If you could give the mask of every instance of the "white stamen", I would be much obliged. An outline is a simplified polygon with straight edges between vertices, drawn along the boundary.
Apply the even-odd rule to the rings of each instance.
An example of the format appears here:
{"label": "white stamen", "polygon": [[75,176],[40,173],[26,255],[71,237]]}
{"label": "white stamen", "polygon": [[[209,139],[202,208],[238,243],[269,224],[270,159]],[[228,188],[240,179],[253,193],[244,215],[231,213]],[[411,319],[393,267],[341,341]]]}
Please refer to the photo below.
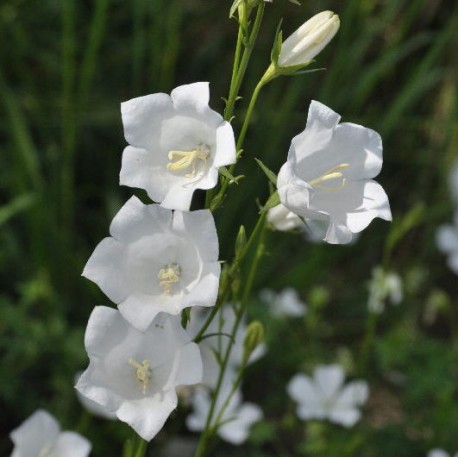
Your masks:
{"label": "white stamen", "polygon": [[[331,191],[336,191],[344,188],[346,184],[346,180],[343,175],[339,170],[349,167],[350,164],[346,163],[342,163],[342,164],[330,169],[322,174],[320,177],[309,182],[311,186],[322,190]],[[327,181],[335,179],[339,179],[340,178],[342,179],[341,184],[337,186],[331,186],[321,185],[321,183],[325,183]]]}
{"label": "white stamen", "polygon": [[144,360],[141,364],[131,358],[128,360],[128,364],[135,368],[135,375],[138,382],[142,390],[143,394],[146,394],[146,390],[148,389],[150,383],[151,377],[151,372],[150,363],[148,360]]}
{"label": "white stamen", "polygon": [[173,293],[172,292],[173,284],[179,281],[181,272],[181,267],[177,264],[169,264],[163,268],[159,270],[158,275],[158,279],[162,281],[158,282],[163,289],[165,294],[169,295]]}
{"label": "white stamen", "polygon": [[205,167],[206,162],[210,153],[210,150],[207,145],[200,144],[195,149],[186,151],[180,150],[169,150],[168,157],[170,161],[167,165],[167,169],[171,171],[176,172],[191,168],[191,172],[186,174],[185,177],[190,178],[195,177],[197,169],[196,162],[201,161],[199,173],[203,172]]}

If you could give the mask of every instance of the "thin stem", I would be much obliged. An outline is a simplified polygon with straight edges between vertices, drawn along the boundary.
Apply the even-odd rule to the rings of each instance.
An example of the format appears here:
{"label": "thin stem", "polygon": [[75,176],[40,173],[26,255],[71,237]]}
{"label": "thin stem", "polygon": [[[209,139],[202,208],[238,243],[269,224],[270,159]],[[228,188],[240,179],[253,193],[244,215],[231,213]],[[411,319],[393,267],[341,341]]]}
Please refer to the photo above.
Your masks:
{"label": "thin stem", "polygon": [[[238,329],[244,314],[246,308],[253,284],[260,258],[264,252],[263,238],[265,227],[266,212],[263,212],[260,216],[257,224],[250,237],[250,240],[254,240],[253,234],[259,234],[259,243],[250,266],[247,280],[242,297],[241,305],[236,312],[236,319],[231,332],[232,337],[236,335]],[[204,430],[201,436],[196,454],[198,456],[203,456],[209,441],[214,434],[218,425],[217,421],[212,427],[212,420],[216,405],[217,400],[219,395],[226,370],[233,346],[233,341],[229,340],[221,366],[216,386],[213,395]],[[226,401],[223,406],[228,406]],[[244,249],[244,254],[248,253]]]}

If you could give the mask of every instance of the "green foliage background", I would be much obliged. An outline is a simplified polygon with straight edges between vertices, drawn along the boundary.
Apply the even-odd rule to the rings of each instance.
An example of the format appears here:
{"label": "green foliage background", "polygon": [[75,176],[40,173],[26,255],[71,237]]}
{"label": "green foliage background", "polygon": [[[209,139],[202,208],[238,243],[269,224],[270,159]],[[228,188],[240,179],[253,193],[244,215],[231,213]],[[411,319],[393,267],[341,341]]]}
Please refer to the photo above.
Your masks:
{"label": "green foliage background", "polygon": [[[214,454],[253,455],[424,455],[430,448],[441,446],[453,453],[458,450],[457,277],[446,268],[445,257],[438,252],[434,240],[437,227],[452,220],[453,209],[447,186],[449,167],[458,154],[457,52],[458,8],[452,0],[306,0],[301,7],[282,0],[266,5],[265,18],[233,122],[236,132],[251,92],[269,62],[270,47],[281,16],[285,37],[313,14],[328,8],[340,14],[342,27],[335,39],[318,57],[316,66],[327,70],[307,75],[278,79],[263,89],[245,146],[245,156],[239,169],[247,177],[231,189],[224,207],[215,213],[223,259],[231,259],[236,232],[241,223],[251,228],[257,216],[256,198],[265,199],[269,188],[252,158],[257,157],[276,172],[284,161],[291,138],[303,129],[310,99],[318,99],[343,115],[343,120],[362,124],[380,132],[384,141],[384,167],[379,179],[390,198],[395,222],[374,221],[353,246],[311,245],[299,235],[270,233],[269,252],[258,275],[257,288],[294,286],[309,305],[309,314],[300,321],[275,321],[255,297],[250,314],[266,324],[270,352],[248,371],[244,389],[245,399],[262,405],[266,419],[255,427],[250,441],[238,448],[217,442]],[[229,84],[237,23],[228,20],[230,0],[3,0],[0,4],[0,350],[1,454],[9,454],[12,446],[7,434],[39,407],[56,415],[65,429],[79,430],[94,442],[94,455],[119,454],[131,431],[127,426],[93,418],[78,404],[73,387],[74,375],[88,364],[83,344],[84,327],[95,304],[110,304],[97,287],[79,276],[95,245],[107,234],[110,220],[134,190],[117,186],[121,155],[124,145],[119,102],[147,93],[168,92],[177,85],[197,81],[211,81],[212,108],[222,112]],[[284,387],[299,369],[310,373],[317,364],[337,361],[345,365],[350,377],[361,376],[370,382],[371,396],[362,421],[351,430],[323,423],[298,421]],[[400,273],[405,281],[405,299],[398,308],[390,308],[372,325],[366,313],[367,285],[372,267],[381,264]],[[149,448],[150,455],[169,453],[164,447],[172,441],[195,438],[182,426],[187,409],[181,405]]]}

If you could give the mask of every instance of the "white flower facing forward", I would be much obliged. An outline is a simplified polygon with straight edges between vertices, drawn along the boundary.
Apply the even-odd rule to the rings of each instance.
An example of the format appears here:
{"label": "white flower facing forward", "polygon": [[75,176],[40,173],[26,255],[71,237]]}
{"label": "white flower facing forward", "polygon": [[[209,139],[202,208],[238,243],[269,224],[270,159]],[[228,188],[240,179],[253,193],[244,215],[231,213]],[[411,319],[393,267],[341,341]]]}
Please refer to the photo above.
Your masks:
{"label": "white flower facing forward", "polygon": [[260,295],[261,300],[267,304],[272,315],[278,317],[299,317],[305,315],[307,308],[306,304],[301,301],[296,290],[293,288],[289,287],[277,293],[269,289],[265,289],[261,290]]}
{"label": "white flower facing forward", "polygon": [[111,223],[110,230],[112,237],[107,237],[99,243],[84,268],[83,275],[96,283],[109,298],[118,305],[119,310],[130,323],[141,331],[145,330],[159,312],[166,312],[174,315],[178,314],[186,307],[198,305],[209,307],[215,304],[219,285],[220,267],[218,260],[218,241],[214,220],[209,210],[200,210],[192,212],[171,211],[156,204],[144,205],[137,197],[132,197],[120,210]]}
{"label": "white flower facing forward", "polygon": [[[220,311],[211,323],[204,334],[210,336],[204,338],[199,344],[203,362],[203,376],[202,383],[207,387],[214,389],[217,383],[220,367],[216,354],[221,357],[225,354],[236,318],[233,308],[228,303],[222,307]],[[238,329],[236,335],[232,337],[233,341],[233,345],[227,369],[228,377],[235,373],[242,363],[244,351],[244,340],[246,328],[245,322],[243,320]],[[191,309],[191,320],[186,330],[194,337],[202,327],[208,316],[208,311],[204,309],[196,308]],[[254,362],[264,355],[265,351],[265,344],[261,344],[252,353],[248,361],[249,365]]]}
{"label": "white flower facing forward", "polygon": [[351,427],[360,419],[361,413],[359,409],[366,401],[368,397],[368,387],[365,381],[353,381],[344,386],[344,371],[340,365],[323,365],[314,370],[313,379],[303,374],[296,374],[289,383],[287,389],[289,395],[298,405],[296,410],[298,417],[304,420],[314,419],[323,420],[328,420],[346,427]]}
{"label": "white flower facing forward", "polygon": [[234,135],[231,125],[216,112],[209,108],[209,85],[206,81],[177,87],[170,94],[158,93],[133,99],[121,104],[121,108],[125,137],[129,145],[124,150],[120,175],[120,184],[138,188],[145,189],[151,199],[170,209],[189,210],[194,189],[211,189],[217,184],[219,167],[235,163],[236,159],[236,151]]}
{"label": "white flower facing forward", "polygon": [[[217,434],[225,441],[235,445],[238,445],[246,441],[249,436],[251,425],[263,418],[263,413],[259,406],[252,403],[242,403],[242,396],[240,390],[236,390],[221,417],[220,424],[217,430]],[[198,432],[204,430],[208,413],[211,405],[211,399],[208,390],[201,386],[197,388],[194,393],[192,401],[193,413],[186,418],[186,424],[189,430]],[[221,390],[215,405],[215,412],[219,412],[223,405],[229,393],[231,385],[225,382]]]}
{"label": "white flower facing forward", "polygon": [[316,55],[320,53],[336,34],[340,26],[340,21],[338,16],[330,11],[325,11],[315,15],[307,21],[283,42],[278,60],[279,67],[288,67],[308,64]]}
{"label": "white flower facing forward", "polygon": [[66,431],[61,431],[59,424],[55,418],[45,410],[37,410],[17,428],[10,433],[10,437],[14,444],[14,448],[11,456],[53,456],[84,457],[88,456],[91,450],[91,443],[81,435],[74,432]]}
{"label": "white flower facing forward", "polygon": [[85,347],[90,359],[89,366],[77,382],[76,389],[89,399],[99,404],[108,412],[115,412],[119,420],[127,423],[144,439],[149,441],[160,431],[169,415],[177,406],[176,386],[192,385],[200,382],[202,377],[202,362],[198,347],[181,326],[179,318],[165,314],[159,314],[149,328],[143,333],[131,326],[116,309],[97,305],[91,314],[85,334]]}
{"label": "white flower facing forward", "polygon": [[[371,179],[379,174],[382,166],[382,143],[379,134],[372,130],[359,125],[348,123],[339,124],[340,116],[329,108],[319,102],[311,101],[305,130],[293,138],[288,154],[288,159],[279,172],[277,184],[281,203],[304,220],[316,220],[326,227],[324,241],[335,244],[348,243],[352,240],[352,234],[363,231],[376,216],[389,221],[392,217],[387,196],[382,187]],[[310,224],[309,229],[315,231],[315,226]]]}
{"label": "white flower facing forward", "polygon": [[438,248],[445,254],[448,255],[447,263],[450,269],[456,274],[458,274],[458,209],[454,215],[454,224],[449,224],[440,226],[436,234],[436,240]]}

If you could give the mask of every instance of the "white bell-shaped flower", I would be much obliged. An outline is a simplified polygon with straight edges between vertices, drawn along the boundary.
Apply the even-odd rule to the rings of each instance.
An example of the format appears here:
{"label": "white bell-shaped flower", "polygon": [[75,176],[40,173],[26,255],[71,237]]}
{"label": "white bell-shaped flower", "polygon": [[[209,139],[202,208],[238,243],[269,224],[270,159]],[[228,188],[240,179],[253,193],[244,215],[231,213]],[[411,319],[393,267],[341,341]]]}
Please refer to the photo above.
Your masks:
{"label": "white bell-shaped flower", "polygon": [[213,218],[210,210],[200,210],[191,212],[171,211],[156,204],[144,205],[137,197],[131,197],[114,218],[110,227],[111,235],[100,242],[87,262],[82,275],[95,282],[110,299],[117,304],[120,311],[131,324],[143,332],[159,312],[166,312],[175,315],[179,314],[184,308],[197,305],[208,307],[215,305],[219,285],[220,267],[218,260],[218,240]]}
{"label": "white bell-shaped flower", "polygon": [[[362,126],[350,123],[338,124],[341,116],[319,102],[311,101],[306,128],[302,133],[293,138],[287,161],[280,170],[277,183],[280,199],[283,205],[305,220],[316,220],[326,227],[325,242],[336,244],[349,243],[352,239],[352,234],[363,231],[376,216],[389,221],[392,217],[387,196],[382,187],[372,179],[379,174],[382,166],[382,142],[378,133]],[[315,230],[313,225],[309,225],[310,230]]]}
{"label": "white bell-shaped flower", "polygon": [[192,385],[200,382],[202,377],[202,362],[198,347],[182,327],[179,318],[161,313],[145,332],[140,332],[126,321],[117,310],[103,306],[96,306],[90,317],[85,334],[85,347],[90,359],[89,366],[79,379],[76,389],[89,399],[99,404],[108,412],[116,413],[118,419],[129,424],[143,439],[149,441],[160,431],[169,415],[177,406],[176,387],[184,385]]}
{"label": "white bell-shaped flower", "polygon": [[289,395],[298,405],[296,410],[298,417],[304,420],[314,419],[323,420],[328,420],[346,427],[351,427],[360,419],[361,415],[359,408],[368,400],[368,384],[363,381],[353,381],[344,386],[344,371],[340,365],[322,365],[315,370],[312,378],[302,374],[295,375],[289,383],[287,389]]}
{"label": "white bell-shaped flower", "polygon": [[170,94],[158,93],[136,98],[123,103],[121,107],[125,137],[129,145],[124,150],[119,184],[145,189],[151,199],[170,209],[189,210],[193,193],[197,189],[211,189],[217,184],[219,167],[235,163],[236,159],[236,151],[234,135],[231,125],[222,118],[220,114],[209,108],[209,84],[205,81],[177,87]]}
{"label": "white bell-shaped flower", "polygon": [[91,443],[85,438],[77,433],[69,431],[61,431],[59,424],[55,418],[46,411],[41,409],[36,411],[17,428],[10,433],[10,437],[14,444],[14,448],[11,456],[38,456],[87,457],[91,450]]}
{"label": "white bell-shaped flower", "polygon": [[[259,406],[252,403],[242,403],[242,396],[240,390],[236,390],[231,398],[220,420],[220,424],[217,430],[218,436],[225,441],[235,445],[239,445],[244,442],[249,437],[251,425],[259,421],[263,418],[263,413]],[[211,399],[210,394],[205,387],[201,386],[195,389],[192,401],[193,412],[186,419],[186,424],[189,430],[198,432],[204,430],[211,403]],[[231,385],[228,383],[224,383],[215,404],[215,412],[218,413],[222,408],[229,393]]]}

